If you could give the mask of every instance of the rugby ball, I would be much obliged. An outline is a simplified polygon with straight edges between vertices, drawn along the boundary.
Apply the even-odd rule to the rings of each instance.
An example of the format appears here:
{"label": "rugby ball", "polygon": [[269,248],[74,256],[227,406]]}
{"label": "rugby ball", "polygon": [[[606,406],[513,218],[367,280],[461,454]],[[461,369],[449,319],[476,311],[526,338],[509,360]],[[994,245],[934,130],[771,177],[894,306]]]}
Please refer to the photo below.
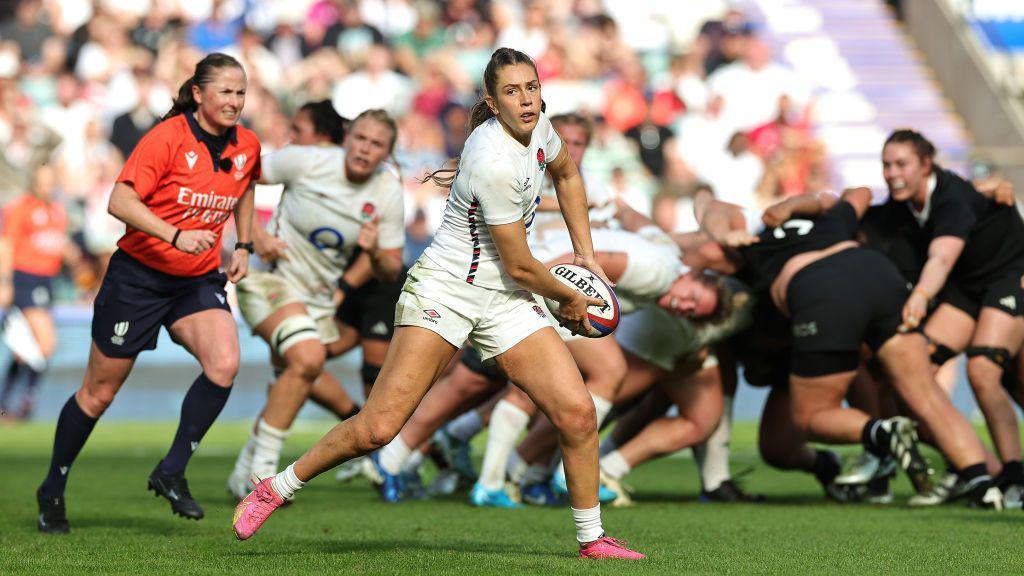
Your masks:
{"label": "rugby ball", "polygon": [[[581,335],[592,338],[598,338],[606,336],[613,332],[619,323],[620,313],[617,299],[611,287],[598,276],[585,267],[569,264],[557,264],[549,268],[550,273],[559,281],[569,287],[589,297],[601,298],[607,304],[603,306],[589,306],[588,311],[588,318],[592,328],[590,332]],[[559,303],[545,297],[545,304],[553,316],[558,319]]]}

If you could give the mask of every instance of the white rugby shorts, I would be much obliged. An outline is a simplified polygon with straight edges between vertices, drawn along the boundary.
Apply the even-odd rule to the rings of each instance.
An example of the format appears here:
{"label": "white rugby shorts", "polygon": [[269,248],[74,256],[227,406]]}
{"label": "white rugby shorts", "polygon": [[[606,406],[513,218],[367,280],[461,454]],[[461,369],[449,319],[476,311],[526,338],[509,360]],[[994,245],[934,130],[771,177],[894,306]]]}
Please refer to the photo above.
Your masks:
{"label": "white rugby shorts", "polygon": [[468,283],[436,265],[424,256],[411,268],[396,307],[395,326],[417,326],[433,331],[459,349],[468,340],[479,353],[482,360],[490,359],[508,350],[538,330],[550,327],[543,305],[538,303],[530,292],[523,290],[504,291],[476,286]]}
{"label": "white rugby shorts", "polygon": [[236,289],[239,309],[246,323],[253,329],[286,304],[301,303],[305,305],[308,315],[316,325],[320,341],[325,345],[336,341],[341,337],[334,321],[334,309],[326,307],[318,306],[311,303],[285,279],[271,272],[261,271],[250,271],[244,279],[237,284]]}

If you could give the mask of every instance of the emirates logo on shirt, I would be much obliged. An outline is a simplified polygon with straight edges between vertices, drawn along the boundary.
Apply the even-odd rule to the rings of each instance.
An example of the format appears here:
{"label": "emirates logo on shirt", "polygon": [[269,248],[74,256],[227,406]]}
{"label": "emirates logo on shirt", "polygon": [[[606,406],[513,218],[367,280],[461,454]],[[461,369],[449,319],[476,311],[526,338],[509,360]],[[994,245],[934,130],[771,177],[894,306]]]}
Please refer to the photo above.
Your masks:
{"label": "emirates logo on shirt", "polygon": [[539,171],[543,172],[546,166],[545,157],[545,152],[541,147],[537,152],[537,157],[538,167]]}

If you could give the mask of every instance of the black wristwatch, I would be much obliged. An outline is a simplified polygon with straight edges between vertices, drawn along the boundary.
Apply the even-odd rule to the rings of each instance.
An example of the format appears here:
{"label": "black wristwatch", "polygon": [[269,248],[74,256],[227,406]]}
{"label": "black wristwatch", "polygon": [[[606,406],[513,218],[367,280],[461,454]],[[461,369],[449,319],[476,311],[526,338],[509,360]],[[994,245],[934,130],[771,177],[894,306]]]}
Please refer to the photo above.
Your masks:
{"label": "black wristwatch", "polygon": [[244,249],[248,251],[252,254],[254,253],[254,242],[236,242],[235,247],[234,245],[234,250]]}

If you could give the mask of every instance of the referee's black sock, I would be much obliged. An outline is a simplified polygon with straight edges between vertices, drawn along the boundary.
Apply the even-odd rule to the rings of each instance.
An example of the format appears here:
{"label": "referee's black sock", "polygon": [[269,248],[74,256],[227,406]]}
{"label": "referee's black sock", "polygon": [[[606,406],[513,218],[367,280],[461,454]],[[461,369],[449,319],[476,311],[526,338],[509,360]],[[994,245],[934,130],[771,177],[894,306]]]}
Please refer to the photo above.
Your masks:
{"label": "referee's black sock", "polygon": [[70,468],[94,427],[98,419],[89,417],[82,410],[73,394],[65,404],[58,418],[50,467],[47,476],[39,490],[42,495],[49,497],[63,497]]}
{"label": "referee's black sock", "polygon": [[160,472],[169,475],[179,475],[183,473],[192,454],[225,405],[230,394],[231,387],[217,386],[203,372],[194,382],[187,393],[183,402],[179,424],[173,443],[160,465]]}

